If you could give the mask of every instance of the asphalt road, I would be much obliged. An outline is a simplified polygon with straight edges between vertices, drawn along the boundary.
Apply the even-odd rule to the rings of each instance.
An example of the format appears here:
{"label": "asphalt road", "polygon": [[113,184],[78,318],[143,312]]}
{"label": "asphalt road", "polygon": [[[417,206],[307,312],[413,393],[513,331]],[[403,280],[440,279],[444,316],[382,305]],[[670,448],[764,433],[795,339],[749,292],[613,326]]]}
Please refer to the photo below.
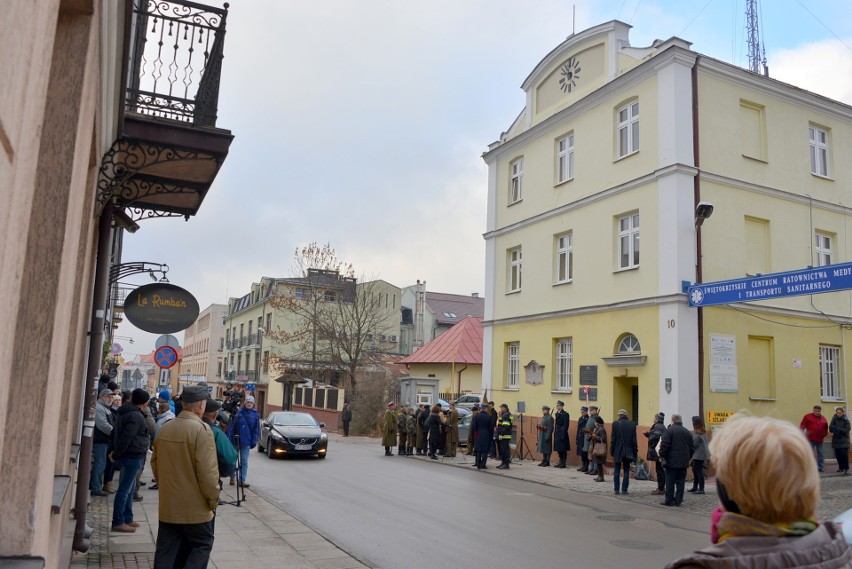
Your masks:
{"label": "asphalt road", "polygon": [[708,545],[708,517],[680,509],[661,508],[494,475],[494,462],[487,472],[400,457],[385,457],[376,439],[346,438],[332,437],[328,456],[325,460],[297,458],[273,460],[253,451],[248,476],[253,489],[367,565],[379,569],[422,569],[450,563],[454,566],[486,566],[491,569],[536,567],[601,567],[660,568],[681,555]]}

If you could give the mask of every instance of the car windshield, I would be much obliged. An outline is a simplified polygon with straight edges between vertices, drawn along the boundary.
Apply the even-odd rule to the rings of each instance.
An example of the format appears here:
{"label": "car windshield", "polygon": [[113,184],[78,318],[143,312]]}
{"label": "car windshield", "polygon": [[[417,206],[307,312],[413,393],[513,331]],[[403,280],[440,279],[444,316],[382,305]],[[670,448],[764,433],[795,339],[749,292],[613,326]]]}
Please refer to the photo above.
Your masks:
{"label": "car windshield", "polygon": [[281,413],[273,416],[273,424],[276,426],[317,426],[315,419],[310,414],[304,413]]}

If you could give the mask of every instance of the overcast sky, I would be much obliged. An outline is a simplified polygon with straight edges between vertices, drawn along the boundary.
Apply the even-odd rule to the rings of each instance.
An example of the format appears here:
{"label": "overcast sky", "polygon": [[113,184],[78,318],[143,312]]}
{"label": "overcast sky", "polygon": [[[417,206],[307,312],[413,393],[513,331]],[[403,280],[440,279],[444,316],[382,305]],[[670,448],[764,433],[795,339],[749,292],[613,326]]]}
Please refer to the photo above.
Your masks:
{"label": "overcast sky", "polygon": [[[126,236],[123,260],[168,263],[170,281],[191,291],[202,308],[245,294],[261,276],[290,276],[294,249],[313,241],[331,243],[341,258],[354,264],[356,274],[381,278],[401,287],[425,279],[428,290],[464,294],[484,291],[484,240],[487,173],[480,154],[512,123],[525,104],[521,84],[539,61],[573,32],[571,0],[232,0],[228,20],[217,126],[236,135],[229,154],[198,215],[185,222],[180,219],[145,220],[136,234]],[[771,76],[852,105],[852,22],[848,0],[763,0],[761,25]],[[577,0],[575,28],[577,32],[616,18],[632,25],[630,45],[644,46],[675,35],[691,42],[694,51],[746,67],[745,0]],[[133,345],[122,339],[126,357],[152,350],[155,336],[140,331],[125,321],[116,334],[136,339]]]}

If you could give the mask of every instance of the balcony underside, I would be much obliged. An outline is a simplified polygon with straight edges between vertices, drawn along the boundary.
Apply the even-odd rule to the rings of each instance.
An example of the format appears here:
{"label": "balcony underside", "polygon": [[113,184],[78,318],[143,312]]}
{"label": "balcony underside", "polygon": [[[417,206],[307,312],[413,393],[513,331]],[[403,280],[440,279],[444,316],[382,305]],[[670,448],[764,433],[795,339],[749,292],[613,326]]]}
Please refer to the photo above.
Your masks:
{"label": "balcony underside", "polygon": [[111,200],[116,208],[126,208],[134,220],[150,217],[175,216],[189,217],[196,214],[227,155],[233,136],[229,131],[212,127],[199,127],[174,121],[132,113],[125,116],[123,132],[102,159],[98,184],[98,211]]}

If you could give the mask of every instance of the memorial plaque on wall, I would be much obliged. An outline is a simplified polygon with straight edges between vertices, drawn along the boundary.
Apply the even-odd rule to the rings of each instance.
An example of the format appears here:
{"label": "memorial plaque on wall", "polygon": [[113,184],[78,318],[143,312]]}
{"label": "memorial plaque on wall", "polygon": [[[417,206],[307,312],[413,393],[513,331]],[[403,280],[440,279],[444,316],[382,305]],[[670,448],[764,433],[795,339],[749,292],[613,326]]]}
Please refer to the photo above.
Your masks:
{"label": "memorial plaque on wall", "polygon": [[[591,401],[597,401],[598,399],[598,388],[590,388],[589,391],[588,396],[588,400]],[[585,393],[580,396],[585,400]]]}
{"label": "memorial plaque on wall", "polygon": [[597,385],[598,381],[597,374],[597,365],[580,365],[580,385]]}

